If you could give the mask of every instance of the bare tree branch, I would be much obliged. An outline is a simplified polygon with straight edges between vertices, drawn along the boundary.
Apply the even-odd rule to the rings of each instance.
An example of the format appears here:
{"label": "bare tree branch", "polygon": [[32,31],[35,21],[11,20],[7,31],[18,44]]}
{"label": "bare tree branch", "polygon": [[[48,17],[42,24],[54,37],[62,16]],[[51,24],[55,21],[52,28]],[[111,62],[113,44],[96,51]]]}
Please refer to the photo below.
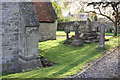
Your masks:
{"label": "bare tree branch", "polygon": [[114,23],[115,21],[113,19],[106,15],[101,12],[100,8],[98,9],[100,13],[101,14],[97,13],[97,14],[101,15],[107,18]]}
{"label": "bare tree branch", "polygon": [[[107,18],[111,21],[113,22],[115,29],[114,37],[115,36],[117,36],[117,30],[118,32],[117,28],[119,24],[120,26],[120,14],[119,10],[120,6],[119,8],[120,2],[120,1],[118,2],[114,2],[116,1],[112,2],[96,2],[88,3],[88,6],[91,5],[95,8],[94,9],[100,10],[99,11],[99,13],[95,13],[101,15]],[[102,12],[100,8],[100,7],[105,8],[106,7],[110,7],[108,6],[112,7],[113,11],[114,11],[112,15],[114,16],[114,19],[111,18],[109,14],[109,16],[103,13]]]}

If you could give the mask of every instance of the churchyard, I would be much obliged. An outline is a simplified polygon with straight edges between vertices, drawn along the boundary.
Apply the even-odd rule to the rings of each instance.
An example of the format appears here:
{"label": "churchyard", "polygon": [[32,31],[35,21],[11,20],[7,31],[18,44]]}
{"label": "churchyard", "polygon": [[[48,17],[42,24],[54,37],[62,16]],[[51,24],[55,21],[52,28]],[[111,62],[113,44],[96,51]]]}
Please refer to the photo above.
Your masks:
{"label": "churchyard", "polygon": [[[39,68],[35,70],[31,70],[26,72],[19,73],[3,76],[3,78],[40,78],[42,80],[41,78],[43,78],[43,80],[50,79],[52,80],[54,78],[63,78],[71,75],[76,74],[80,72],[86,68],[87,66],[85,65],[95,61],[104,55],[102,52],[106,52],[106,53],[110,51],[115,47],[118,46],[118,43],[115,43],[118,41],[118,37],[106,36],[106,39],[110,39],[109,41],[105,42],[106,48],[106,50],[102,51],[96,49],[98,45],[98,43],[86,44],[84,46],[80,47],[74,47],[70,45],[64,45],[63,43],[66,38],[65,32],[63,31],[57,31],[57,38],[56,40],[52,40],[41,42],[39,44],[39,55],[43,56],[49,60],[50,61],[55,63],[57,63],[50,67],[40,68]],[[75,33],[73,32],[69,35],[73,35]],[[110,33],[106,33],[112,35],[114,34]],[[61,36],[63,37],[60,37]]]}
{"label": "churchyard", "polygon": [[[72,15],[73,20],[75,21],[71,21],[64,18],[61,21],[60,17],[54,8],[56,7],[61,8],[53,2],[48,2],[44,1],[46,2],[22,2],[18,3],[14,2],[4,2],[0,3],[1,10],[2,14],[1,18],[0,23],[2,23],[0,27],[0,62],[1,60],[0,67],[0,78],[5,79],[30,79],[37,80],[35,79],[44,80],[65,80],[65,78],[72,78],[70,79],[76,78],[76,80],[79,78],[92,78],[99,78],[99,76],[101,76],[100,78],[118,78],[118,73],[117,72],[118,68],[116,68],[118,65],[117,61],[119,54],[118,55],[120,48],[120,44],[119,21],[120,20],[119,11],[113,10],[117,13],[112,15],[115,18],[106,17],[112,21],[113,22],[105,21],[98,21],[96,12],[92,11],[88,12],[85,12],[88,14],[84,21],[84,19],[76,20],[77,18]],[[86,3],[89,5],[95,5],[93,6],[104,4],[108,4],[105,7],[109,5],[112,5],[112,7],[117,7],[114,5],[116,5],[120,4],[120,2],[115,2],[117,3],[111,2],[98,2],[92,3]],[[114,74],[110,73],[113,69]],[[105,15],[100,12],[101,15],[105,16],[107,15]],[[90,16],[91,13],[95,15]],[[68,14],[70,18],[71,15],[69,14]],[[118,16],[116,18],[114,15]],[[103,75],[100,73],[104,73]],[[98,75],[93,75],[96,74]]]}

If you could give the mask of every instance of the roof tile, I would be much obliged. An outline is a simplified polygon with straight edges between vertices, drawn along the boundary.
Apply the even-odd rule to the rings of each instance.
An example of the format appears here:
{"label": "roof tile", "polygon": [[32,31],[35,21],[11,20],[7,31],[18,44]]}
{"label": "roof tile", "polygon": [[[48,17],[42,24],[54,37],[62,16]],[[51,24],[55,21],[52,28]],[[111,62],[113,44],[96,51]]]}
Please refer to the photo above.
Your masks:
{"label": "roof tile", "polygon": [[40,22],[55,22],[55,21],[57,18],[57,16],[51,2],[34,2],[35,7],[38,18]]}

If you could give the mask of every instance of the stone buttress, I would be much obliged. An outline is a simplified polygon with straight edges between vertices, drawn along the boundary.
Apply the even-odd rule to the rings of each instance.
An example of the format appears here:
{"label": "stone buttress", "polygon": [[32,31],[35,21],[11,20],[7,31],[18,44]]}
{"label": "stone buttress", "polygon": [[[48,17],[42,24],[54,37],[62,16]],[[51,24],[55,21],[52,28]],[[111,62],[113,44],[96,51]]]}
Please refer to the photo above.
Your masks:
{"label": "stone buttress", "polygon": [[2,69],[2,73],[10,73],[21,72],[25,70],[25,71],[30,69],[34,69],[38,67],[42,67],[42,65],[40,59],[38,55],[38,50],[39,32],[39,22],[36,16],[36,14],[33,3],[31,2],[20,2],[22,3],[14,2],[2,2],[0,6],[2,6],[2,16],[0,16],[2,20],[2,25],[0,27],[2,31],[2,34],[1,32],[0,36],[2,36]]}

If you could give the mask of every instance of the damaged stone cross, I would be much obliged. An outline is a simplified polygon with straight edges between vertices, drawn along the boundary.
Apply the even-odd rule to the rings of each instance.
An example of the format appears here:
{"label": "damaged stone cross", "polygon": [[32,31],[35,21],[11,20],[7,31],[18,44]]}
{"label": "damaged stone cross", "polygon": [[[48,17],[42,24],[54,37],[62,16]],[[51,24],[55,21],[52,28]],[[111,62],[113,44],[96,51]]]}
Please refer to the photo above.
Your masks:
{"label": "damaged stone cross", "polygon": [[75,34],[75,38],[72,42],[71,45],[76,46],[80,46],[78,47],[83,46],[83,41],[79,38],[79,34],[78,30],[80,25],[79,26],[79,22],[75,22],[73,26],[74,26]]}

